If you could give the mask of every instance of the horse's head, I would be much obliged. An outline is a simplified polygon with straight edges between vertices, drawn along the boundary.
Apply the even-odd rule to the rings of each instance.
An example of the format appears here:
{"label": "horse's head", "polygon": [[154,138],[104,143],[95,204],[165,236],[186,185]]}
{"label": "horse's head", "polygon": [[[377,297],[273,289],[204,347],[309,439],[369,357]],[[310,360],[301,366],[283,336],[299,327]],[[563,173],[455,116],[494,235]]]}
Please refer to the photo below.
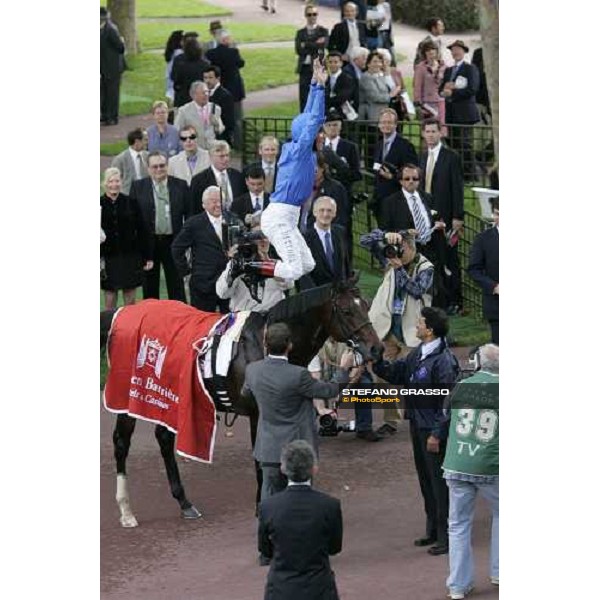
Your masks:
{"label": "horse's head", "polygon": [[376,360],[380,358],[383,352],[383,346],[372,326],[369,319],[367,302],[361,295],[357,285],[359,277],[357,273],[347,280],[334,284],[332,294],[332,315],[329,325],[329,335],[339,342],[351,341],[356,345],[358,350],[366,360]]}

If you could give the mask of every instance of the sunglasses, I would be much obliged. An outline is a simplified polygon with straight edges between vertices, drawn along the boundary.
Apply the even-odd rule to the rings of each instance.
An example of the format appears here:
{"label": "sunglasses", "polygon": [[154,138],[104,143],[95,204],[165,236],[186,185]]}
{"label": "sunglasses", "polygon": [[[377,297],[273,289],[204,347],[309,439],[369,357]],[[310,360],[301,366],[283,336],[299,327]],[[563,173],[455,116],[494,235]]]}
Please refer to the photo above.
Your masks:
{"label": "sunglasses", "polygon": [[315,13],[306,13],[306,16],[309,17],[318,16],[318,13],[314,12]]}
{"label": "sunglasses", "polygon": [[188,136],[180,136],[179,139],[184,142],[186,141],[198,139],[196,134],[192,134]]}
{"label": "sunglasses", "polygon": [[165,163],[159,163],[161,164],[150,165],[149,169],[150,168],[153,169],[166,168],[167,164]]}
{"label": "sunglasses", "polygon": [[421,179],[418,177],[404,177],[403,176],[402,181],[418,181]]}

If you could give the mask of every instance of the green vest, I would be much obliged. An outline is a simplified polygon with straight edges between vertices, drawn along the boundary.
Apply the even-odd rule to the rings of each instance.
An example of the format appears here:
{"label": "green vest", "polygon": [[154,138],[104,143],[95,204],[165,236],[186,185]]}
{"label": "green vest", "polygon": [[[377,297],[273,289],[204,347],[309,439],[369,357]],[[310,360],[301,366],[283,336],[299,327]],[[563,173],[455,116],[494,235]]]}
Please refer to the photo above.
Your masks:
{"label": "green vest", "polygon": [[456,387],[451,398],[451,416],[449,436],[443,467],[445,471],[465,474],[490,476],[499,474],[499,376],[486,372],[480,372],[460,382]]}

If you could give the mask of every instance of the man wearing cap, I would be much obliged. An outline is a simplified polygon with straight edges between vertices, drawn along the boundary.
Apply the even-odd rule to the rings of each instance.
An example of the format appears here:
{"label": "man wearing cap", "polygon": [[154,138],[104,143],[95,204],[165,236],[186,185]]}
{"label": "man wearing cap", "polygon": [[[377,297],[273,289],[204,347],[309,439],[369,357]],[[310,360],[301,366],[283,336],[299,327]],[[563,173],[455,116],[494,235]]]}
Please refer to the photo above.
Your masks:
{"label": "man wearing cap", "polygon": [[120,80],[124,65],[124,57],[125,48],[123,40],[115,26],[110,21],[110,15],[105,7],[100,7],[100,72],[101,122],[105,125],[118,125],[119,96]]}
{"label": "man wearing cap", "polygon": [[209,32],[212,38],[212,39],[207,42],[205,46],[205,51],[213,49],[217,47],[218,43],[217,39],[220,32],[223,28],[220,20],[210,21],[209,28]]}
{"label": "man wearing cap", "polygon": [[448,46],[455,62],[454,66],[445,69],[442,82],[439,89],[440,93],[445,99],[447,125],[460,125],[456,127],[449,127],[449,144],[462,155],[464,168],[467,179],[473,181],[474,169],[472,142],[472,129],[460,126],[476,124],[480,119],[479,111],[476,102],[476,96],[480,83],[480,77],[477,68],[464,60],[465,54],[469,52],[469,49],[462,40],[457,40]]}
{"label": "man wearing cap", "polygon": [[297,30],[295,40],[295,51],[298,56],[298,59],[296,71],[299,75],[299,93],[300,111],[303,111],[305,106],[308,95],[313,74],[313,60],[318,57],[319,52],[324,53],[329,37],[328,29],[317,24],[318,10],[316,6],[308,4],[303,11],[306,19],[306,25],[304,28]]}

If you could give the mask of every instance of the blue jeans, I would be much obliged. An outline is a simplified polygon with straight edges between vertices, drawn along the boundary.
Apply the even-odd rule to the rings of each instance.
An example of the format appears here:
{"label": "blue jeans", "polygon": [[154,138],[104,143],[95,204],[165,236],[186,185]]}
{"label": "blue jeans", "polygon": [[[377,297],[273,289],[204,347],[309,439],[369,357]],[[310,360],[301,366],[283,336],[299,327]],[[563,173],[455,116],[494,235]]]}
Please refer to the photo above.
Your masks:
{"label": "blue jeans", "polygon": [[474,584],[474,573],[471,538],[476,494],[479,491],[490,506],[492,513],[492,527],[490,549],[490,577],[499,577],[499,478],[492,484],[483,484],[451,479],[446,480],[449,490],[449,516],[448,523],[449,545],[449,575],[446,583],[450,592],[463,592]]}

